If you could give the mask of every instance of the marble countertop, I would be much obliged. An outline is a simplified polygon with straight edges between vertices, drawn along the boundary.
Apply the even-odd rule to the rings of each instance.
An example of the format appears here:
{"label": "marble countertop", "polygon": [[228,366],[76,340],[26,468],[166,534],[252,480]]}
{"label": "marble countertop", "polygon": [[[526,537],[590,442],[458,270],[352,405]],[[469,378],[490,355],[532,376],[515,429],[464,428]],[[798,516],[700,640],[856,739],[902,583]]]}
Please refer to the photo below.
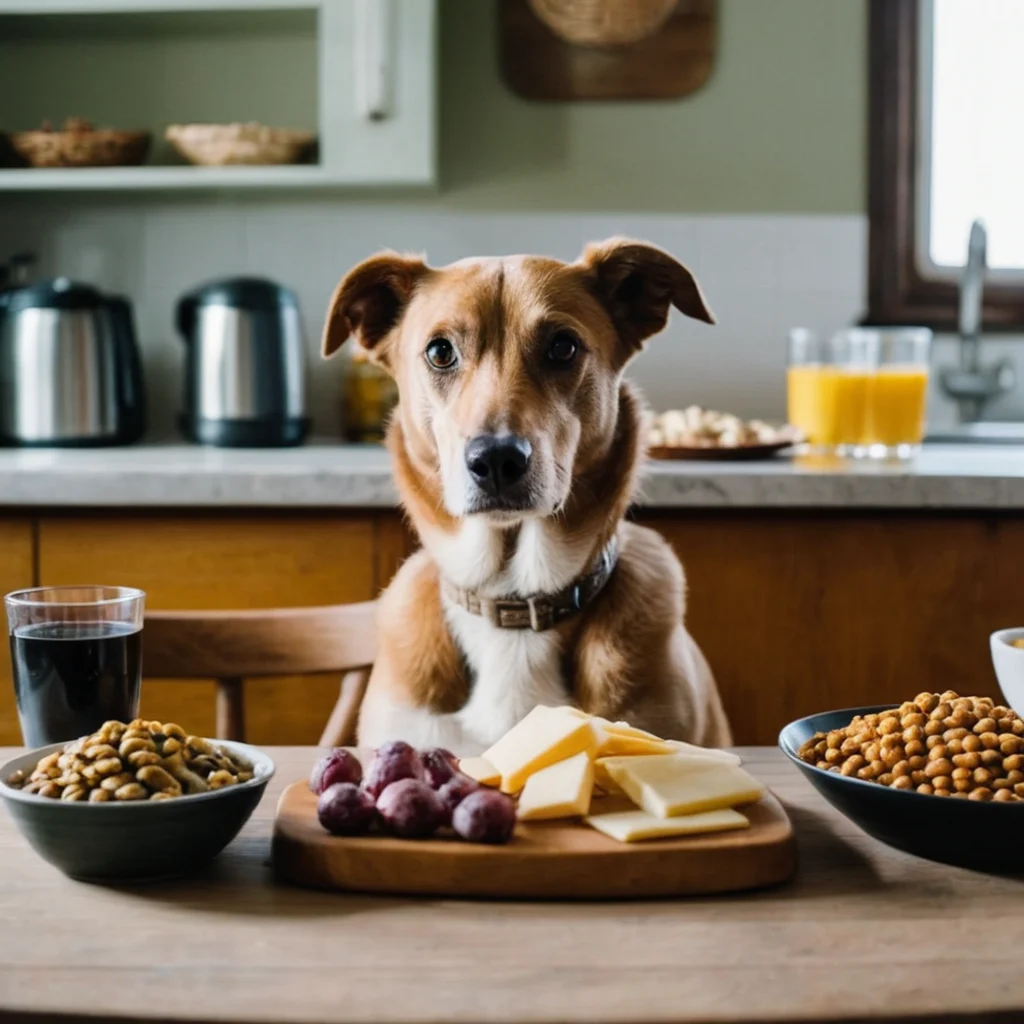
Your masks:
{"label": "marble countertop", "polygon": [[[0,506],[28,508],[120,507],[391,508],[398,503],[386,453],[378,447],[315,442],[295,449],[227,450],[172,444],[100,449],[0,449]],[[928,445],[913,461],[893,464],[783,457],[757,462],[651,462],[644,475],[640,503],[651,508],[786,508],[797,507],[987,509],[1024,509],[1024,447],[1001,445]]]}

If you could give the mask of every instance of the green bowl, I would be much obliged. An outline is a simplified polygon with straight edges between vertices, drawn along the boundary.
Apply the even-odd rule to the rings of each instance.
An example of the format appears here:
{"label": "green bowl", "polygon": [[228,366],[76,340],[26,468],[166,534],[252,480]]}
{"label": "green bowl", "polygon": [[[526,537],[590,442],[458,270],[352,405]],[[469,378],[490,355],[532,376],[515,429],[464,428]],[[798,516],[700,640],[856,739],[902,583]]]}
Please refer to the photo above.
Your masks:
{"label": "green bowl", "polygon": [[65,744],[53,744],[21,755],[0,768],[0,793],[12,818],[38,855],[70,876],[85,881],[125,882],[179,877],[193,872],[211,860],[233,840],[257,806],[274,771],[273,761],[258,749],[245,744],[218,740],[212,741],[253,763],[254,779],[212,791],[169,800],[114,803],[67,802],[23,792],[6,784],[6,779],[19,768],[29,773],[42,757],[62,749]]}

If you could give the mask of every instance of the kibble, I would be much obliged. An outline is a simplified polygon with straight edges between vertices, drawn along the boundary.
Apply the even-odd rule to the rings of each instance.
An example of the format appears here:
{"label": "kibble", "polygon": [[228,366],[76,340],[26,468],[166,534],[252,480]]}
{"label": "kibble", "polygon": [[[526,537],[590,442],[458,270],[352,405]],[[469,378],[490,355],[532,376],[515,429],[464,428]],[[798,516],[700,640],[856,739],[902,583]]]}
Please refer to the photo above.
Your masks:
{"label": "kibble", "polygon": [[[127,724],[108,720],[95,734],[67,743],[63,750],[43,757],[30,772],[18,771],[7,779],[7,785],[29,793],[69,802],[86,801],[90,803],[165,800],[246,782],[253,778],[253,767],[247,761],[208,740],[189,734],[177,724],[135,720]],[[822,762],[824,768],[849,761],[836,750],[838,758]],[[854,772],[869,763],[860,754]],[[877,778],[884,766],[880,760],[878,771],[864,777]],[[826,744],[822,749],[826,754],[831,752]]]}
{"label": "kibble", "polygon": [[[962,697],[953,691],[938,693],[921,693],[898,708],[854,718],[846,728],[816,734],[799,748],[800,759],[827,771],[917,793],[979,801],[1024,802],[1024,718],[988,698]],[[45,784],[49,776],[33,774],[31,778]]]}

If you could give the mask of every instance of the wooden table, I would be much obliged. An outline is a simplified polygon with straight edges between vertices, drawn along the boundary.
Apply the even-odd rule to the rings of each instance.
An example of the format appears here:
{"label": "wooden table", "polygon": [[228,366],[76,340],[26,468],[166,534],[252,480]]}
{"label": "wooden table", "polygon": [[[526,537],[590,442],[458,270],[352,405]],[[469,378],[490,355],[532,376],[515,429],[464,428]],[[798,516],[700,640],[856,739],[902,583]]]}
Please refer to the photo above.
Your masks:
{"label": "wooden table", "polygon": [[271,749],[279,770],[248,828],[199,879],[144,887],[110,889],[72,882],[34,856],[5,815],[0,820],[0,1019],[44,1021],[141,1019],[232,1022],[429,1021],[589,1022],[915,1020],[1024,1021],[1024,882],[932,864],[882,847],[829,808],[775,749],[745,750],[747,763],[785,802],[799,834],[801,863],[795,881],[767,892],[686,901],[571,905],[413,900],[324,894],[274,886],[269,869],[269,842],[276,798],[285,784],[304,775],[315,756],[311,748]]}

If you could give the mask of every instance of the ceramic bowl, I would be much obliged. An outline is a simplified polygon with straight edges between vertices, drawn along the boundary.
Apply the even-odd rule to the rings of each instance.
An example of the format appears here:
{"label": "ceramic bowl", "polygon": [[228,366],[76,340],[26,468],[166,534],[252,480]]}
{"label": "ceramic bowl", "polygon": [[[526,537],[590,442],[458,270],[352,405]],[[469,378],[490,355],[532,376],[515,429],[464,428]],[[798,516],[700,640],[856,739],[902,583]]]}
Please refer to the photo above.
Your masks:
{"label": "ceramic bowl", "polygon": [[892,847],[927,859],[982,870],[1014,873],[1024,871],[1024,804],[984,802],[944,798],[902,790],[820,769],[801,760],[796,752],[813,734],[847,726],[855,716],[883,711],[899,705],[884,705],[832,711],[803,718],[788,724],[779,735],[779,746],[823,797],[868,834]]}
{"label": "ceramic bowl", "polygon": [[990,647],[992,659],[999,685],[1007,705],[1019,714],[1024,715],[1024,650],[1010,645],[1013,640],[1024,639],[1024,627],[1003,629],[992,633],[990,637]]}
{"label": "ceramic bowl", "polygon": [[0,796],[24,836],[39,855],[71,877],[91,881],[124,882],[175,877],[188,874],[211,860],[236,836],[258,804],[274,771],[273,760],[257,749],[245,744],[216,740],[217,744],[253,763],[253,780],[204,793],[164,801],[112,803],[64,802],[11,788],[4,780],[20,768],[30,772],[41,758],[63,748],[64,744],[49,745],[17,757],[0,768]]}

